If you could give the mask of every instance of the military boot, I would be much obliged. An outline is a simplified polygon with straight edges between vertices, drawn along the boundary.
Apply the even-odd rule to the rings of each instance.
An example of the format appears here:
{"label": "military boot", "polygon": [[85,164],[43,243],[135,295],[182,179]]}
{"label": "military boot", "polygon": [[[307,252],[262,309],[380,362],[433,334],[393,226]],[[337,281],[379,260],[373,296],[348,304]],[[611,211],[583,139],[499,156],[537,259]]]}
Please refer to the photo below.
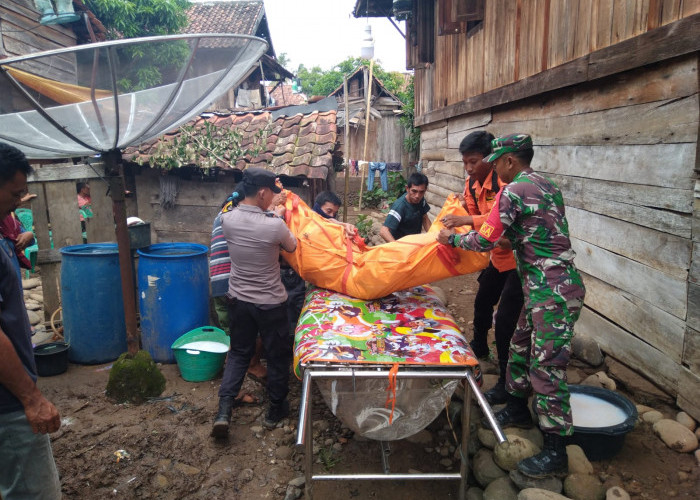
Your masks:
{"label": "military boot", "polygon": [[232,411],[235,402],[235,398],[230,396],[225,396],[219,398],[219,405],[218,412],[215,419],[211,433],[211,436],[217,438],[226,438],[228,434]]}
{"label": "military boot", "polygon": [[[527,398],[520,398],[507,393],[507,406],[494,414],[495,420],[501,428],[512,427],[529,428],[533,426],[531,415],[527,406]],[[485,416],[481,422],[485,428],[491,427]]]}
{"label": "military boot", "polygon": [[555,475],[565,475],[568,470],[568,458],[566,450],[566,437],[557,434],[545,432],[543,433],[544,443],[543,449],[539,454],[522,460],[517,465],[517,469],[526,476],[533,478],[542,478]]}

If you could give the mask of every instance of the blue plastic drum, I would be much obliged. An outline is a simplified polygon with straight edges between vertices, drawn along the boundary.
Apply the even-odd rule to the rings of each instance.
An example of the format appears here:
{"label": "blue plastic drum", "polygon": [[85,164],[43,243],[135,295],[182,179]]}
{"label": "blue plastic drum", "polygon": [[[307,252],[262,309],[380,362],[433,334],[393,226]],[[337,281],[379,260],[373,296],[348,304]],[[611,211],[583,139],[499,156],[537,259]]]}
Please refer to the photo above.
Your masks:
{"label": "blue plastic drum", "polygon": [[175,359],[171,347],[174,341],[189,331],[209,324],[209,275],[207,254],[208,247],[192,243],[160,243],[138,250],[138,286],[142,348],[148,352],[155,361],[160,362],[174,363]]}
{"label": "blue plastic drum", "polygon": [[110,243],[98,243],[70,246],[59,249],[62,255],[61,278],[61,296],[63,323],[65,340],[70,345],[69,360],[76,363],[89,364],[105,363],[116,359],[127,350],[125,321],[117,244]]}

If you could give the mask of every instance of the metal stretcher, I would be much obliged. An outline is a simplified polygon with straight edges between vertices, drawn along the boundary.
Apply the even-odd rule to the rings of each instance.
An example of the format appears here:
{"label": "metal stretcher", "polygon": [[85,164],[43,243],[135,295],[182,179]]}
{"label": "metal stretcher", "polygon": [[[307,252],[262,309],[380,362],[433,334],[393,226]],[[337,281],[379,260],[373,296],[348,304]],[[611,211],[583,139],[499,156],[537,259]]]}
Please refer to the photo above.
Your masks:
{"label": "metal stretcher", "polygon": [[[468,470],[467,446],[469,434],[472,396],[476,398],[499,442],[505,441],[505,436],[497,424],[490,407],[479,390],[480,376],[479,365],[451,315],[431,288],[425,286],[397,292],[381,299],[365,301],[320,288],[310,288],[296,329],[294,365],[296,375],[302,379],[302,386],[297,445],[305,445],[305,492],[307,500],[313,499],[313,481],[362,480],[460,480],[459,499],[465,499]],[[461,413],[462,429],[460,450],[461,462],[459,472],[391,473],[389,465],[389,443],[369,432],[364,436],[380,441],[383,472],[352,474],[313,474],[312,403],[312,380],[327,384],[325,397],[329,403],[328,383],[332,388],[337,381],[350,382],[353,389],[365,381],[374,380],[382,386],[391,386],[394,381],[428,381],[440,391],[447,381],[462,380],[464,404]],[[394,415],[395,394],[392,402],[391,391],[387,391],[387,411],[390,425],[378,431],[379,436],[398,422],[403,415]],[[337,416],[337,394],[332,393],[330,407]],[[361,404],[362,396],[350,394],[353,404]],[[346,425],[357,432],[357,422],[350,423],[341,418]],[[411,419],[415,414],[406,414],[403,419]]]}

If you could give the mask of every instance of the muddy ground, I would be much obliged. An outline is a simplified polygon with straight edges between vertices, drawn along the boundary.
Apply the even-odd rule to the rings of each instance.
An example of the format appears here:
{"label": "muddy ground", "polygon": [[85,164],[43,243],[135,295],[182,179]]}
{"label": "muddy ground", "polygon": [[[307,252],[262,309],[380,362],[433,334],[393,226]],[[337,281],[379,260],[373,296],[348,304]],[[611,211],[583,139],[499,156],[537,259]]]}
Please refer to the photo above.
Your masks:
{"label": "muddy ground", "polygon": [[[208,436],[216,409],[219,380],[192,384],[182,380],[175,365],[162,365],[167,384],[162,397],[140,406],[115,404],[104,396],[110,365],[87,366],[71,365],[66,373],[38,381],[42,391],[61,411],[63,426],[52,437],[55,457],[61,476],[65,498],[252,499],[284,499],[291,480],[303,475],[304,448],[295,446],[300,390],[300,382],[292,376],[291,391],[292,416],[284,426],[273,431],[264,430],[260,425],[265,403],[235,409],[230,440],[218,443]],[[613,459],[594,463],[595,471],[607,485],[621,485],[635,498],[655,499],[676,498],[698,498],[699,469],[692,454],[679,454],[667,448],[652,432],[649,424],[640,424],[627,437],[622,451]],[[315,472],[382,472],[378,442],[354,436],[328,410],[318,392],[314,391]],[[457,498],[458,483],[453,481],[374,482],[355,481],[351,482],[315,482],[314,497],[320,499],[386,499],[398,496],[407,500],[434,498]],[[447,457],[453,469],[460,466],[454,457],[450,430],[444,411],[422,435],[426,442],[399,441],[391,443],[391,472],[434,472],[447,470],[440,462]],[[457,317],[468,330],[476,282],[474,276],[462,276],[440,282]],[[264,399],[264,387],[252,380],[246,380],[244,388]],[[578,363],[579,376],[600,371]],[[658,407],[673,419],[677,408]]]}

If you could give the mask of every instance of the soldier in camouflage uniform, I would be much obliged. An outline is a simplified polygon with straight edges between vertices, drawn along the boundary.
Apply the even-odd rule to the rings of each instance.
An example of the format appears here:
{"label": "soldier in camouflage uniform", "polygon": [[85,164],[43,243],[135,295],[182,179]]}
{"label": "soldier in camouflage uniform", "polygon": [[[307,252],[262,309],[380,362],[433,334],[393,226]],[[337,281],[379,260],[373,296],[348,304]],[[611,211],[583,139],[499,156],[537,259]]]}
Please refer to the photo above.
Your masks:
{"label": "soldier in camouflage uniform", "polygon": [[575,254],[571,247],[561,192],[553,182],[529,168],[534,153],[530,136],[521,133],[495,139],[492,143],[494,152],[483,161],[493,162],[499,178],[508,183],[498,194],[491,212],[478,232],[473,231],[465,235],[455,235],[449,230],[442,230],[437,239],[441,243],[476,251],[487,251],[495,247],[501,237],[507,238],[513,247],[525,298],[525,304],[510,345],[506,385],[509,395],[506,408],[496,413],[496,420],[503,426],[530,426],[531,422],[526,399],[532,390],[535,394],[535,406],[540,428],[544,433],[544,449],[540,454],[522,461],[517,465],[520,471],[531,477],[541,477],[555,473],[565,472],[568,466],[565,437],[572,433],[573,429],[566,374],[574,323],[578,319],[586,289],[573,262]]}

